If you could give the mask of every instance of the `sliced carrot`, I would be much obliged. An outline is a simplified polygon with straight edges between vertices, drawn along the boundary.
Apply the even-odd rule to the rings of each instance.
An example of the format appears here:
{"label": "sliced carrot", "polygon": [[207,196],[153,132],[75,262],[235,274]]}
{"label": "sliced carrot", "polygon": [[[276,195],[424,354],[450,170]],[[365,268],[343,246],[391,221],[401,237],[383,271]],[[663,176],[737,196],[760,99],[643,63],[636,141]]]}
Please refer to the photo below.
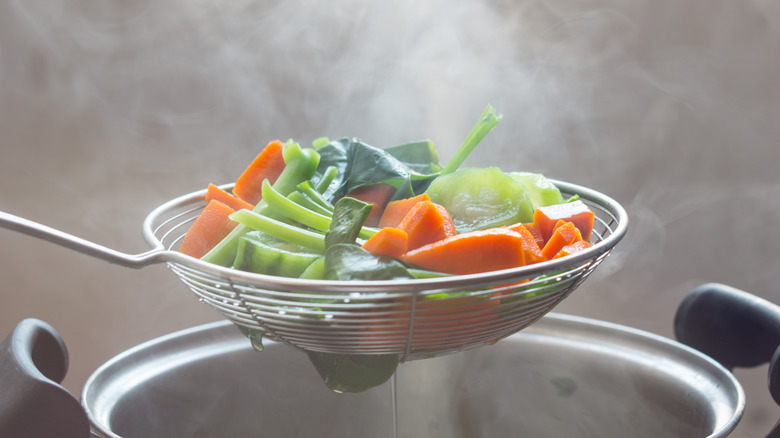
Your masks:
{"label": "sliced carrot", "polygon": [[547,241],[545,245],[542,249],[542,253],[547,260],[552,259],[564,247],[582,239],[581,234],[573,222],[565,222],[561,221],[561,225],[556,226],[551,236]]}
{"label": "sliced carrot", "polygon": [[397,258],[404,254],[407,250],[408,242],[408,234],[404,231],[396,228],[388,227],[381,229],[367,240],[361,247],[366,250],[375,255],[384,255]]}
{"label": "sliced carrot", "polygon": [[192,257],[199,258],[203,256],[225,237],[237,224],[228,217],[236,211],[218,200],[211,200],[193,223],[182,240],[179,251]]}
{"label": "sliced carrot", "polygon": [[233,193],[239,198],[255,206],[262,198],[261,188],[263,180],[268,179],[271,183],[275,182],[278,177],[281,173],[285,165],[282,153],[283,147],[283,142],[276,140],[267,144],[238,178],[235,183]]}
{"label": "sliced carrot", "polygon": [[584,202],[578,200],[576,201],[548,206],[540,207],[535,210],[533,222],[539,226],[539,227],[546,242],[552,234],[553,229],[558,220],[563,220],[566,222],[572,222],[579,229],[584,240],[590,240],[590,238],[593,227],[595,215],[587,206]]}
{"label": "sliced carrot", "polygon": [[251,209],[255,206],[233,195],[213,184],[209,184],[205,198],[206,204],[212,200],[218,200],[234,210],[247,209]]}
{"label": "sliced carrot", "polygon": [[584,240],[580,240],[570,245],[565,246],[552,258],[559,258],[567,256],[583,250],[591,247],[593,244],[589,242]]}
{"label": "sliced carrot", "polygon": [[534,238],[538,246],[541,248],[544,246],[545,241],[540,228],[536,223],[531,222],[522,224],[531,234]]}
{"label": "sliced carrot", "polygon": [[382,214],[388,204],[390,199],[397,189],[393,186],[385,183],[379,183],[360,187],[346,195],[372,205],[371,211],[365,222],[366,226],[374,227],[378,226]]}
{"label": "sliced carrot", "polygon": [[523,239],[523,248],[525,252],[525,264],[531,264],[545,261],[548,259],[543,255],[542,250],[533,234],[528,229],[525,224],[520,223],[515,225],[507,226],[506,228],[519,234]]}
{"label": "sliced carrot", "polygon": [[448,237],[448,229],[450,228],[440,210],[432,201],[421,201],[414,205],[401,222],[397,228],[404,231],[408,234],[408,249],[412,250],[424,245],[438,241]]}
{"label": "sliced carrot", "polygon": [[427,193],[422,193],[422,194],[414,196],[410,198],[395,200],[388,203],[385,208],[382,214],[378,225],[380,228],[389,227],[397,227],[412,207],[420,201],[432,201]]}
{"label": "sliced carrot", "polygon": [[451,217],[444,206],[438,204],[434,204],[434,205],[441,215],[444,221],[442,225],[442,230],[445,237],[449,237],[454,236],[457,232],[453,221]]}
{"label": "sliced carrot", "polygon": [[458,234],[430,244],[411,250],[402,256],[401,259],[413,264],[429,270],[453,274],[467,274],[512,268],[525,265],[523,238],[516,232],[503,228],[492,228],[488,229]]}

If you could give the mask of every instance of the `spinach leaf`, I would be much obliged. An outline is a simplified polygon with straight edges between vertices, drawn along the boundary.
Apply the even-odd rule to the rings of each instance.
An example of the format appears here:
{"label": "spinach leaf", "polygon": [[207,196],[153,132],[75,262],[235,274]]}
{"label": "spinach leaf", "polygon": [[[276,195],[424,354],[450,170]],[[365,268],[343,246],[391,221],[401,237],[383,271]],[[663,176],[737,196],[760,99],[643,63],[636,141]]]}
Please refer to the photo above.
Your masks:
{"label": "spinach leaf", "polygon": [[325,257],[325,278],[333,280],[389,280],[414,278],[407,268],[401,263],[391,257],[374,255],[356,245],[340,243],[331,246],[327,249]]}
{"label": "spinach leaf", "polygon": [[355,243],[363,224],[367,218],[371,211],[372,205],[353,198],[346,197],[338,200],[335,205],[330,227],[325,236],[325,245],[326,249],[332,245],[341,243],[350,244]]}
{"label": "spinach leaf", "polygon": [[382,149],[367,144],[356,138],[342,138],[317,147],[317,151],[321,157],[315,176],[322,178],[327,170],[336,168],[338,173],[324,193],[332,202],[363,186],[380,183],[386,183],[395,187],[396,191],[390,200],[409,197],[424,192],[432,180],[442,174],[447,174],[456,171],[477,145],[499,122],[503,117],[488,105],[450,161],[442,168],[436,150],[431,141],[427,140],[413,142]]}
{"label": "spinach leaf", "polygon": [[[307,352],[308,357],[328,388],[338,392],[361,392],[385,383],[395,373],[400,360],[398,354],[366,355],[347,355],[316,352]],[[412,278],[412,275],[403,264],[390,257],[374,255],[352,243],[337,243],[328,247],[325,258],[325,278],[343,280],[387,280]]]}
{"label": "spinach leaf", "polygon": [[399,357],[394,354],[372,355],[339,355],[312,351],[308,351],[308,355],[310,360],[328,388],[340,393],[347,392],[354,393],[361,392],[385,383],[395,373],[399,363]]}
{"label": "spinach leaf", "polygon": [[416,187],[415,183],[428,181],[435,177],[441,169],[435,149],[430,141],[420,141],[383,149],[372,146],[358,139],[341,138],[343,139],[333,140],[318,149],[321,157],[320,164],[315,175],[319,176],[330,167],[338,168],[338,172],[325,193],[325,196],[332,200],[338,199],[361,187],[378,183],[386,183],[397,187],[412,187],[418,190],[424,190],[424,187]]}

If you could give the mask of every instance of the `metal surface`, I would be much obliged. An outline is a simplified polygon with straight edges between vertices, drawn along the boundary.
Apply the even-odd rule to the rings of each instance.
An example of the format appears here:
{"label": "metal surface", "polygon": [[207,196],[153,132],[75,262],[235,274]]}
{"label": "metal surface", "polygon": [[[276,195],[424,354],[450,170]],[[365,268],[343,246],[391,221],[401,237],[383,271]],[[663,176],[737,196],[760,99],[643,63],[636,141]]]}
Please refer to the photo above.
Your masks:
{"label": "metal surface", "polygon": [[154,249],[140,255],[127,255],[5,213],[0,213],[0,225],[125,266],[140,267],[153,263],[168,262],[168,266],[201,300],[214,308],[230,321],[244,328],[259,346],[260,338],[270,338],[302,350],[346,354],[398,354],[402,361],[433,357],[465,350],[496,342],[530,325],[551,310],[575,289],[600,263],[626,233],[628,220],[625,210],[614,200],[598,192],[573,184],[553,181],[565,195],[577,195],[594,211],[596,218],[590,248],[564,258],[519,268],[479,274],[401,281],[316,281],[248,273],[207,263],[176,252],[181,240],[204,206],[205,190],[180,197],[158,207],[143,221],[144,236]]}
{"label": "metal surface", "polygon": [[[396,378],[398,437],[473,437],[477,436],[590,437],[722,437],[734,430],[746,406],[743,391],[733,375],[709,357],[674,341],[631,328],[595,320],[551,313],[529,328],[489,347],[430,360],[409,362],[399,367]],[[83,388],[81,399],[97,437],[142,437],[199,436],[394,437],[392,382],[360,394],[337,394],[327,390],[304,354],[271,342],[262,353],[254,351],[248,341],[230,323],[220,322],[183,331],[137,346],[106,363],[94,373]]]}

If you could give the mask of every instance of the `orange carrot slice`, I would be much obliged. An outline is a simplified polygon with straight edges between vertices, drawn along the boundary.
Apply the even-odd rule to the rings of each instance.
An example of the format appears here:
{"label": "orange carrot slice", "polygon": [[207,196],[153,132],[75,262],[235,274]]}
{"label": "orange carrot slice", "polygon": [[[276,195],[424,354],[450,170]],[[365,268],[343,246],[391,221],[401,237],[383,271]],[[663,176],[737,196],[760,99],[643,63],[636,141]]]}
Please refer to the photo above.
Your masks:
{"label": "orange carrot slice", "polygon": [[589,242],[584,240],[580,240],[570,245],[564,246],[554,257],[555,259],[567,256],[583,250],[591,247],[593,244]]}
{"label": "orange carrot slice", "polygon": [[448,237],[448,231],[449,227],[445,218],[441,213],[439,208],[433,202],[427,201],[421,201],[414,205],[401,222],[397,228],[404,231],[408,234],[408,249],[411,250],[419,247]]}
{"label": "orange carrot slice", "polygon": [[255,206],[233,195],[213,184],[208,184],[207,191],[205,198],[205,202],[208,203],[212,200],[218,200],[234,210],[247,209],[251,209]]}
{"label": "orange carrot slice", "polygon": [[388,203],[383,211],[378,225],[380,228],[391,227],[397,227],[414,205],[422,201],[432,201],[427,193],[422,193],[422,194],[414,196],[410,198],[395,200]]}
{"label": "orange carrot slice", "polygon": [[381,229],[367,240],[362,247],[371,253],[377,255],[384,255],[397,258],[404,254],[407,250],[408,242],[408,234],[404,231],[396,228],[388,227]]}
{"label": "orange carrot slice", "polygon": [[193,223],[188,231],[182,240],[179,251],[196,258],[200,258],[224,238],[237,224],[228,217],[236,211],[218,200],[211,200]]}
{"label": "orange carrot slice", "polygon": [[444,237],[449,237],[454,236],[457,232],[453,221],[451,217],[447,211],[445,207],[438,204],[433,204],[441,215],[444,221],[442,224],[442,229]]}
{"label": "orange carrot slice", "polygon": [[503,228],[492,228],[488,229],[458,234],[409,251],[400,258],[405,261],[429,270],[452,274],[469,274],[517,267],[525,265],[523,238],[516,232]]}
{"label": "orange carrot slice", "polygon": [[575,227],[580,230],[583,240],[590,240],[595,215],[587,206],[584,202],[578,200],[576,201],[548,206],[540,207],[535,210],[533,222],[539,226],[545,241],[549,239],[556,224],[560,220],[574,223]]}
{"label": "orange carrot slice", "polygon": [[525,264],[530,264],[542,262],[548,259],[543,255],[542,250],[533,234],[526,226],[527,225],[521,223],[505,227],[506,228],[519,234],[523,239],[523,248],[525,252]]}
{"label": "orange carrot slice", "polygon": [[526,223],[522,224],[531,234],[539,247],[542,248],[544,245],[545,241],[540,228],[536,223],[530,222],[532,223]]}
{"label": "orange carrot slice", "polygon": [[263,180],[268,179],[273,184],[281,173],[285,165],[282,154],[283,144],[280,140],[276,140],[267,144],[239,177],[236,181],[232,192],[239,198],[255,206],[262,198],[261,188]]}
{"label": "orange carrot slice", "polygon": [[365,222],[365,226],[374,227],[378,226],[382,214],[388,204],[390,199],[397,189],[393,186],[385,183],[379,183],[360,187],[349,193],[347,196],[357,199],[372,205],[371,211]]}
{"label": "orange carrot slice", "polygon": [[582,240],[581,234],[573,222],[561,222],[558,226],[557,225],[545,245],[542,249],[542,253],[547,260],[551,259],[560,252],[563,247],[570,245],[579,240]]}

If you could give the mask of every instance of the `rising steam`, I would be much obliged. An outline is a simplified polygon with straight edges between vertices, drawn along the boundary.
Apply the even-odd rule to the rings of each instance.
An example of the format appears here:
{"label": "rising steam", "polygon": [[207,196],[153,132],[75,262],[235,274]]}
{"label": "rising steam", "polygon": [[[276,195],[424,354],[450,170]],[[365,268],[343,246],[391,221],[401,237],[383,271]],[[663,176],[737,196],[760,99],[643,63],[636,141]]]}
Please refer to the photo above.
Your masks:
{"label": "rising steam", "polygon": [[[723,281],[780,302],[780,233],[776,232],[780,210],[777,165],[780,161],[780,11],[775,0],[658,2],[652,1],[448,1],[286,0],[104,1],[8,0],[0,3],[0,176],[3,188],[24,187],[0,192],[0,207],[129,252],[147,249],[139,236],[140,222],[150,209],[177,195],[202,188],[207,182],[228,183],[266,141],[294,137],[305,144],[318,136],[356,136],[379,147],[422,138],[433,139],[443,161],[450,157],[487,103],[505,115],[502,122],[484,141],[466,164],[535,171],[597,189],[622,202],[631,216],[628,236],[582,288],[564,303],[562,310],[668,333],[672,310],[689,287],[703,281]],[[54,306],[46,293],[27,304],[56,325],[84,319],[83,302],[93,303],[106,322],[106,337],[123,338],[131,332],[148,338],[177,321],[189,321],[181,302],[189,298],[179,283],[159,284],[135,272],[116,284],[101,267],[89,270],[83,258],[67,258],[56,252],[32,256],[20,251],[0,255],[0,274],[5,284],[0,321],[15,319],[25,301],[20,293],[55,289],[76,272],[87,270]],[[115,351],[113,341],[74,337],[74,358],[101,345],[101,355],[75,372],[78,383]],[[104,288],[109,281],[117,297],[135,297],[114,306]]]}

